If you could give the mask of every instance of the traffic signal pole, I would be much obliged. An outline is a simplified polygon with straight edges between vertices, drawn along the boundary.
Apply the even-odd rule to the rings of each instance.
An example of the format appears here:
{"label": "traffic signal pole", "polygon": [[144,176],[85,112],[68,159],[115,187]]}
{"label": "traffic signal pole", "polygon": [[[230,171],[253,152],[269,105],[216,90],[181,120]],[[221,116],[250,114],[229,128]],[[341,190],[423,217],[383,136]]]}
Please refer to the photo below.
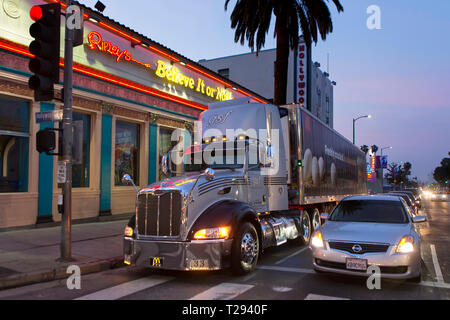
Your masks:
{"label": "traffic signal pole", "polygon": [[[71,251],[71,226],[72,204],[72,147],[73,143],[72,120],[72,101],[73,103],[72,90],[73,60],[73,45],[74,29],[68,28],[67,19],[68,17],[66,12],[65,25],[65,38],[64,61],[64,89],[63,128],[63,162],[65,163],[66,175],[66,179],[63,185],[63,210],[61,226],[61,243],[60,248],[61,256],[61,260],[66,261],[72,260]],[[71,0],[66,0],[67,7],[73,4]]]}

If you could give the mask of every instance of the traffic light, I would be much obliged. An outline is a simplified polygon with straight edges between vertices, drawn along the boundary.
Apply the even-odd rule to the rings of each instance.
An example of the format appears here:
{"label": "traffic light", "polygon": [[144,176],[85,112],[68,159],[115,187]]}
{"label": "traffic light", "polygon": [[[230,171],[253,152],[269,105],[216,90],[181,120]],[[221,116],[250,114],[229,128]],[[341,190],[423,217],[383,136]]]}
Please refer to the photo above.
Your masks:
{"label": "traffic light", "polygon": [[36,135],[36,148],[39,153],[45,152],[46,154],[50,154],[50,150],[51,151],[55,150],[56,146],[55,141],[55,132],[49,128],[45,128],[45,129],[38,131]]}
{"label": "traffic light", "polygon": [[60,41],[60,27],[61,5],[58,3],[50,3],[52,4],[39,5],[33,6],[30,11],[30,18],[35,21],[30,27],[29,31],[31,36],[35,39],[29,44],[29,51],[36,56],[29,61],[29,70],[35,74],[28,81],[29,88],[34,90],[35,101],[46,101],[54,99],[54,84],[59,82]]}

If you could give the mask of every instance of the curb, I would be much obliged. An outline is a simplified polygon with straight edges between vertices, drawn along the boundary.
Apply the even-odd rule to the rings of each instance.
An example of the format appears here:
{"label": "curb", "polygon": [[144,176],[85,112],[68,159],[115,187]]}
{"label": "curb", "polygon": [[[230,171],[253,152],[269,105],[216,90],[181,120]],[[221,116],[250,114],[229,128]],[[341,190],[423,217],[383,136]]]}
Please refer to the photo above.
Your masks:
{"label": "curb", "polygon": [[[70,264],[52,270],[19,274],[3,277],[0,278],[0,290],[12,288],[39,283],[68,278],[71,275],[67,273],[67,268]],[[79,265],[80,269],[82,275],[103,271],[116,268],[123,267],[123,256],[121,256],[112,258],[91,263],[87,263]]]}

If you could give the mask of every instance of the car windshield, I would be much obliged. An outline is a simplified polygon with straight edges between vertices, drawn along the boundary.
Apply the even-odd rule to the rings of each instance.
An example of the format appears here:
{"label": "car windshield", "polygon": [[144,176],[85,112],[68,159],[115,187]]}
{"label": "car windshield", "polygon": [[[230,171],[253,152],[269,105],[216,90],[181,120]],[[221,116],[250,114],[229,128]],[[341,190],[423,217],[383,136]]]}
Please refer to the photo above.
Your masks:
{"label": "car windshield", "polygon": [[361,222],[388,223],[407,223],[408,219],[402,203],[399,201],[385,200],[344,200],[339,203],[330,216],[329,221]]}

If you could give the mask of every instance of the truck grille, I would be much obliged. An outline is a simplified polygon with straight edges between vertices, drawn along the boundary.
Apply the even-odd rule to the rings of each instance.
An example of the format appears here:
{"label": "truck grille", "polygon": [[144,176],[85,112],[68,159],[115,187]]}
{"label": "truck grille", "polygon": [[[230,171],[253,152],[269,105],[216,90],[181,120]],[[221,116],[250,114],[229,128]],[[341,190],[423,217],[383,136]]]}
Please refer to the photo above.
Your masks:
{"label": "truck grille", "polygon": [[180,191],[160,191],[158,190],[153,192],[140,194],[137,200],[137,227],[139,235],[158,236],[179,236],[180,232],[181,216],[181,209],[182,203]]}
{"label": "truck grille", "polygon": [[[386,244],[370,244],[360,243],[340,242],[330,241],[329,244],[330,248],[333,249],[344,251],[355,254],[376,253],[382,253],[387,251],[390,245]],[[356,251],[353,249],[355,245],[359,245],[360,251]]]}

